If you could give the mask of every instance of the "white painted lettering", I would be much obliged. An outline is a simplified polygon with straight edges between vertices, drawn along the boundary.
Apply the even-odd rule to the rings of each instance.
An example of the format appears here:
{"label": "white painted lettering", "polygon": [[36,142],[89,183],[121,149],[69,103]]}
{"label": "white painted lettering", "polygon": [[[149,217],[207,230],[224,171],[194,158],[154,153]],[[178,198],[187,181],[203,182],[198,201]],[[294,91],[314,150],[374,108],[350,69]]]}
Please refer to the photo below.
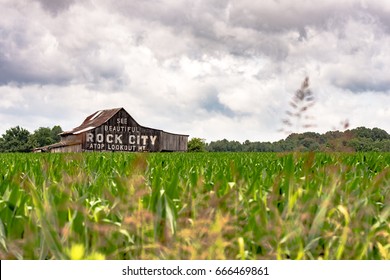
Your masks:
{"label": "white painted lettering", "polygon": [[145,146],[147,144],[148,136],[146,135],[142,135],[141,137],[143,141],[142,142],[143,144],[141,145]]}
{"label": "white painted lettering", "polygon": [[99,143],[103,143],[104,139],[103,134],[97,134],[96,139],[97,142]]}
{"label": "white painted lettering", "polygon": [[134,135],[130,135],[129,138],[129,144],[135,145],[133,144],[135,144],[135,140],[136,136]]}
{"label": "white painted lettering", "polygon": [[157,136],[150,136],[150,140],[152,145],[154,146],[155,144],[155,142],[157,138]]}
{"label": "white painted lettering", "polygon": [[86,142],[93,142],[93,135],[94,137],[93,133],[87,133],[86,136],[87,140],[86,138]]}
{"label": "white painted lettering", "polygon": [[122,141],[122,137],[123,135],[122,134],[118,135],[116,133],[115,138],[115,143],[123,144]]}
{"label": "white painted lettering", "polygon": [[117,124],[122,124],[127,125],[127,118],[117,118]]}

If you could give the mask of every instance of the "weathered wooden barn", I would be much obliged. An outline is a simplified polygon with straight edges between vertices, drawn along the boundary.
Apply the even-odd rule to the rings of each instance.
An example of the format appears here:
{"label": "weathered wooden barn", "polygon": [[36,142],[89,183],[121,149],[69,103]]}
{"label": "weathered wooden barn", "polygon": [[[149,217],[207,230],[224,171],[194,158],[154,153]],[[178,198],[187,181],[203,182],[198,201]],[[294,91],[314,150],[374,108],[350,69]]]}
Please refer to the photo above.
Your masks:
{"label": "weathered wooden barn", "polygon": [[116,108],[114,109],[100,110],[87,117],[81,125],[71,130],[61,133],[61,142],[36,149],[36,151],[57,153],[59,152],[107,151],[132,152],[151,152],[174,151],[187,151],[188,135],[184,135],[169,133],[162,130],[145,127],[140,125],[122,108]]}

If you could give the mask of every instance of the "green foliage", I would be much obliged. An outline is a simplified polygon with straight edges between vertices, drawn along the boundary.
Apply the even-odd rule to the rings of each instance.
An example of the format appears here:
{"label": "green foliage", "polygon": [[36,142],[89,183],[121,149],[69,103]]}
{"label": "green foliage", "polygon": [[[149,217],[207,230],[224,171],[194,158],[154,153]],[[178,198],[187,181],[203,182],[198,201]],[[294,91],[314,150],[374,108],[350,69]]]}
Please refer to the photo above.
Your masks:
{"label": "green foliage", "polygon": [[30,151],[32,147],[29,142],[28,140],[29,140],[30,135],[29,131],[25,129],[18,126],[6,130],[5,134],[3,134],[1,139],[0,142],[0,152],[28,152]]}
{"label": "green foliage", "polygon": [[236,151],[242,151],[241,143],[237,141],[229,141],[226,139],[222,139],[224,140],[220,140],[213,142],[210,143],[207,148],[209,152],[217,152]]}
{"label": "green foliage", "polygon": [[141,154],[119,153],[87,153],[79,154],[0,154],[0,259],[236,259],[390,259],[390,153],[369,153],[344,154],[310,153],[278,154],[274,153],[177,153]]}
{"label": "green foliage", "polygon": [[381,129],[377,128],[370,129],[368,128],[363,127],[359,127],[353,130],[354,134],[357,138],[364,138],[369,139],[373,141],[390,140],[390,135],[385,131]]}
{"label": "green foliage", "polygon": [[40,147],[46,146],[60,141],[60,137],[58,134],[62,132],[62,130],[60,126],[55,126],[51,129],[48,127],[40,127],[39,129],[35,130],[33,134],[30,136],[29,141],[31,146],[35,148]]}
{"label": "green foliage", "polygon": [[390,152],[390,136],[386,131],[376,128],[371,129],[363,127],[362,127],[342,132],[338,131],[332,131],[322,134],[312,132],[298,133],[291,133],[286,139],[271,143],[269,142],[252,142],[247,140],[242,144],[236,141],[229,141],[225,139],[211,142],[207,147],[207,151],[218,152],[237,152],[241,151],[248,152],[284,152],[299,151],[303,152],[307,151],[340,152],[354,152],[352,151],[365,152],[373,151],[382,152]]}
{"label": "green foliage", "polygon": [[9,129],[0,138],[0,152],[30,152],[34,148],[40,147],[48,145],[59,142],[60,138],[59,133],[63,132],[60,126],[55,126],[51,129],[49,128],[41,127],[32,134],[27,130],[18,126]]}
{"label": "green foliage", "polygon": [[51,136],[53,140],[54,143],[59,142],[61,138],[59,134],[63,132],[62,128],[60,127],[62,126],[55,125],[57,126],[53,126],[51,130]]}
{"label": "green foliage", "polygon": [[206,151],[206,144],[204,140],[205,139],[197,138],[192,138],[188,143],[188,152],[202,152]]}

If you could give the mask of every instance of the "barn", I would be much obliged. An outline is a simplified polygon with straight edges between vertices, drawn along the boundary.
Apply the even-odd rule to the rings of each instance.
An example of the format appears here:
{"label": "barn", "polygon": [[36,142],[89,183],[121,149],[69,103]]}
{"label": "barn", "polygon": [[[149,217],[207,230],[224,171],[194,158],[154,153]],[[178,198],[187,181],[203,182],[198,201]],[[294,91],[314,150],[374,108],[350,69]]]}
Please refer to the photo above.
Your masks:
{"label": "barn", "polygon": [[62,132],[60,135],[62,140],[58,143],[36,149],[37,152],[50,152],[54,153],[63,152],[106,151],[131,152],[149,152],[180,151],[187,151],[188,135],[177,134],[166,132],[162,130],[145,127],[138,124],[124,108],[116,108],[112,109],[100,110],[88,116],[81,125],[69,131]]}

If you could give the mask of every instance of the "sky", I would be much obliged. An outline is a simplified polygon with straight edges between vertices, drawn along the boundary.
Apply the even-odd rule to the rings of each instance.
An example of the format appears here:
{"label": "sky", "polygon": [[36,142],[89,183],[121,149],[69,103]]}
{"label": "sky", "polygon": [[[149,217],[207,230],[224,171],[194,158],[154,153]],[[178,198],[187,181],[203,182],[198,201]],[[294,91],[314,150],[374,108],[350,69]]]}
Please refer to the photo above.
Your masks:
{"label": "sky", "polygon": [[[288,136],[282,120],[286,118],[286,111],[291,109],[290,100],[305,78],[309,78],[311,90],[315,98],[315,105],[305,112],[314,126],[308,130],[323,133],[330,130],[341,130],[346,120],[352,128],[363,126],[370,128],[378,127],[390,133],[390,0],[324,0],[320,1],[300,0],[115,0],[0,0],[0,135],[10,128],[18,125],[32,132],[38,128],[59,125],[67,131],[81,124],[86,117],[98,110],[123,107],[141,125],[203,139],[207,142],[224,139],[241,141],[277,141]],[[304,131],[295,124],[296,133]]]}

